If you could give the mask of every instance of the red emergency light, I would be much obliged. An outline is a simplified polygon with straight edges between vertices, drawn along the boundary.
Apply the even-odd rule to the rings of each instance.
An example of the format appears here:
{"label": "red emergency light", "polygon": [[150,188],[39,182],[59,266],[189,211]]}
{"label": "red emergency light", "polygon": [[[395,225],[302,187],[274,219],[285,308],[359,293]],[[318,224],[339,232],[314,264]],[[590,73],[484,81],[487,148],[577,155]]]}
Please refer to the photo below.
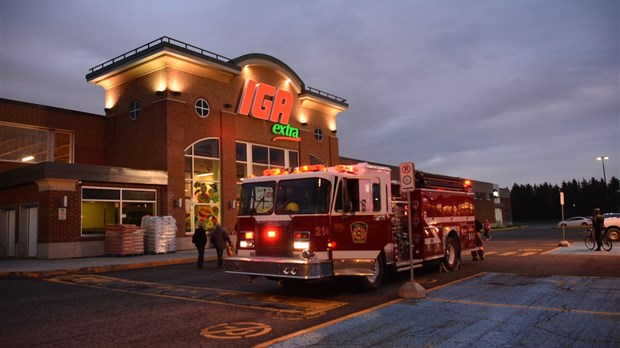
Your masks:
{"label": "red emergency light", "polygon": [[268,230],[266,233],[267,237],[270,238],[276,238],[277,236],[277,234],[275,230]]}

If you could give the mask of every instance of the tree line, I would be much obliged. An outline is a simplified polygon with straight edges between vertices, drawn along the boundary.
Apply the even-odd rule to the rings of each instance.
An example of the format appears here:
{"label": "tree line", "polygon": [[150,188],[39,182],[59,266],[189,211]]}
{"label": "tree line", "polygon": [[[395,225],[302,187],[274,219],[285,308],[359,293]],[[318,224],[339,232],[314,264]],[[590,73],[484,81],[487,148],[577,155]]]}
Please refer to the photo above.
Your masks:
{"label": "tree line", "polygon": [[613,176],[609,183],[593,178],[587,181],[583,178],[580,182],[574,179],[569,182],[562,182],[561,186],[546,183],[538,185],[522,184],[514,184],[511,191],[511,199],[513,219],[517,221],[540,220],[561,220],[562,212],[560,201],[560,192],[564,192],[564,218],[575,216],[591,216],[594,208],[600,208],[603,213],[610,212],[620,212],[620,181]]}

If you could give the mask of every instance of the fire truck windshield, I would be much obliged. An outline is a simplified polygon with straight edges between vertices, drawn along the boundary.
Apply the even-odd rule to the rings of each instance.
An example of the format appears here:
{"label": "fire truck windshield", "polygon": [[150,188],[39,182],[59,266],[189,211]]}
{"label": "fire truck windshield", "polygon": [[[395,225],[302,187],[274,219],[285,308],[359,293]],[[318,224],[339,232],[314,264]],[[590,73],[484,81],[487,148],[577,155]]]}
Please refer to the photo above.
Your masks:
{"label": "fire truck windshield", "polygon": [[323,214],[328,212],[330,200],[331,184],[328,180],[321,178],[305,178],[301,179],[282,180],[277,183],[273,181],[256,183],[246,183],[242,185],[242,203],[240,215],[261,215],[280,214]]}

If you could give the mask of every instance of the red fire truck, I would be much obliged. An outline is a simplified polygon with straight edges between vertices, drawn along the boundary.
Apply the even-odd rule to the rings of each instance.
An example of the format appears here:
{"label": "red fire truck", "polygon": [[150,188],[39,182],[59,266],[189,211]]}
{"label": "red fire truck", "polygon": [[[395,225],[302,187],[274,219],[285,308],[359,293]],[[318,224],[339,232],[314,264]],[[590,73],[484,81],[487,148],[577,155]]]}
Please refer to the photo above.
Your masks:
{"label": "red fire truck", "polygon": [[[459,178],[427,174],[416,172],[417,188],[405,195],[390,181],[390,168],[361,163],[354,165],[339,165],[331,168],[320,165],[298,167],[290,171],[279,169],[266,170],[261,177],[248,178],[243,181],[237,228],[237,255],[225,259],[225,272],[248,275],[252,278],[262,276],[276,280],[307,280],[335,276],[358,276],[367,288],[376,288],[381,284],[385,271],[402,271],[428,264],[439,265],[449,271],[459,267],[461,253],[475,250],[473,195],[467,181]],[[409,209],[411,214],[413,261],[409,259]]]}

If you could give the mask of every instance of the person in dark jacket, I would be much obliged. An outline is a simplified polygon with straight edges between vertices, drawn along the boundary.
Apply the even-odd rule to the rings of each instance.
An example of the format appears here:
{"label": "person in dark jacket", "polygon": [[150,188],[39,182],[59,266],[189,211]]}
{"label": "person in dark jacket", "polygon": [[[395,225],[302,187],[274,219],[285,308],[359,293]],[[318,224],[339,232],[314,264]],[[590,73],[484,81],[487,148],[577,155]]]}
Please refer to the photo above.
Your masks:
{"label": "person in dark jacket", "polygon": [[595,238],[597,246],[598,247],[594,250],[597,251],[601,251],[602,241],[602,234],[605,228],[604,223],[604,217],[601,213],[599,208],[595,208],[593,212],[592,224],[595,234]]}
{"label": "person in dark jacket", "polygon": [[481,231],[483,227],[482,223],[478,220],[476,218],[475,223],[475,231],[474,233],[476,245],[478,249],[471,252],[473,262],[474,261],[480,261],[484,260],[484,251],[482,238],[481,233]]}
{"label": "person in dark jacket", "polygon": [[218,261],[217,262],[217,267],[218,269],[222,268],[223,262],[223,251],[227,248],[227,244],[231,244],[231,241],[227,231],[218,223],[213,231],[211,235],[211,241],[215,248],[216,249]]}
{"label": "person in dark jacket", "polygon": [[204,253],[207,240],[206,230],[204,229],[204,225],[201,221],[198,226],[195,230],[192,240],[196,247],[198,252],[197,265],[197,269],[204,269]]}

